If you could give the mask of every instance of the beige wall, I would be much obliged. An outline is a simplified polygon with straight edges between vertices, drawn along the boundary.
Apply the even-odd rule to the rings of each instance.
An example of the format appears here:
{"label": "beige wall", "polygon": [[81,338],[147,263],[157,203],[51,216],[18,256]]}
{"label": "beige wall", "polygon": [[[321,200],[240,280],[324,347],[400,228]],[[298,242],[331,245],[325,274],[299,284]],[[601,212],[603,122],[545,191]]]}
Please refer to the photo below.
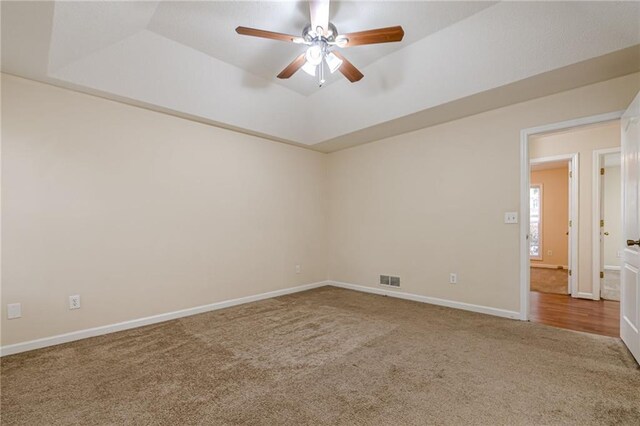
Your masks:
{"label": "beige wall", "polygon": [[578,253],[578,291],[586,295],[592,292],[593,271],[592,248],[592,225],[593,157],[593,151],[597,149],[612,148],[620,145],[620,127],[619,120],[605,124],[589,126],[553,134],[531,138],[529,151],[531,159],[579,152],[579,208]]}
{"label": "beige wall", "polygon": [[[402,276],[402,291],[515,311],[519,310],[519,225],[503,225],[503,212],[519,210],[519,135],[522,128],[624,109],[640,87],[640,75],[636,74],[515,105],[327,155],[269,141],[13,77],[2,76],[2,265],[2,345],[9,344],[327,279],[375,287],[381,272]],[[23,319],[5,321],[7,303],[22,302]],[[83,297],[81,310],[68,311],[67,296],[78,293]],[[458,272],[458,285],[448,285],[448,272]],[[302,274],[294,274],[295,264],[302,264]]]}
{"label": "beige wall", "polygon": [[[2,345],[129,320],[326,279],[326,155],[34,82],[2,74]],[[22,302],[23,318],[6,321],[6,303]],[[68,310],[68,295],[81,294],[81,310]],[[296,263],[302,266],[301,274],[295,274]]]}
{"label": "beige wall", "polygon": [[[379,274],[399,274],[403,280],[401,291],[515,311],[519,311],[519,226],[503,224],[504,212],[519,210],[520,151],[520,131],[525,128],[624,109],[628,106],[640,87],[640,76],[636,74],[487,112],[455,121],[329,154],[329,278],[376,288]],[[448,284],[449,272],[458,272],[458,284]]]}
{"label": "beige wall", "polygon": [[569,202],[568,177],[568,167],[535,171],[531,171],[530,184],[542,184],[542,260],[531,259],[531,265],[540,264],[558,266],[568,266],[568,237],[566,233],[568,228]]}
{"label": "beige wall", "polygon": [[604,237],[604,266],[621,266],[621,260],[618,256],[618,252],[623,249],[622,226],[622,213],[621,208],[622,204],[621,195],[621,170],[620,166],[605,167],[603,199],[604,203],[604,209],[605,231],[610,234]]}

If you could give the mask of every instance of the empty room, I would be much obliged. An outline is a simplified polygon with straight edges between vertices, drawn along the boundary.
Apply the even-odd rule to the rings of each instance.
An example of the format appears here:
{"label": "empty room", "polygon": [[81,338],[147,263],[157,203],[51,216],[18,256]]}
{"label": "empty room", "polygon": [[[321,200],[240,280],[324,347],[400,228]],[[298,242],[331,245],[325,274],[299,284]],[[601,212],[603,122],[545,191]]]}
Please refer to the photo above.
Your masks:
{"label": "empty room", "polygon": [[612,425],[640,425],[640,2],[328,1],[1,1],[0,425]]}

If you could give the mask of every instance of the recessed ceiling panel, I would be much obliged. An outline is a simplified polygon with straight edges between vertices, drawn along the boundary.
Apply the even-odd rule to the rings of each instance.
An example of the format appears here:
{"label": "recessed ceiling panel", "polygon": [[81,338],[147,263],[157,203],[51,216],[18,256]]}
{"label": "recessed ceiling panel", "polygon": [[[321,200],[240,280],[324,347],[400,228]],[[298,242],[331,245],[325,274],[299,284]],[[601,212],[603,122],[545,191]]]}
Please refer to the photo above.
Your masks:
{"label": "recessed ceiling panel", "polygon": [[[313,78],[300,71],[286,81],[275,77],[305,46],[237,35],[234,28],[241,25],[297,35],[308,21],[307,2],[129,2],[125,1],[55,2],[2,2],[2,71],[255,134],[306,145],[346,146],[364,135],[369,141],[379,137],[383,125],[385,137],[457,117],[462,110],[469,113],[514,99],[521,102],[544,93],[553,93],[575,87],[576,81],[588,84],[637,71],[640,40],[640,2],[507,2],[489,3],[467,2],[331,2],[331,20],[342,33],[398,25],[406,29],[403,42],[345,48],[342,53],[365,74],[362,80],[352,85],[337,73],[328,84],[319,90]],[[581,70],[573,79],[566,76],[570,66],[614,55],[619,59],[600,61],[596,72]],[[478,96],[509,87],[509,96],[480,102]],[[521,81],[530,81],[523,90]]]}
{"label": "recessed ceiling panel", "polygon": [[[252,73],[306,95],[312,94],[318,90],[313,78],[303,73],[298,73],[288,80],[277,80],[276,75],[298,55],[304,51],[304,46],[289,43],[244,36],[235,33],[236,26],[244,26],[301,36],[302,30],[309,20],[308,2],[160,2],[149,25],[148,29]],[[403,42],[353,47],[342,51],[357,68],[365,67],[378,59],[472,15],[494,4],[496,2],[379,2],[331,1],[331,19],[341,33],[345,33],[397,25],[402,25],[406,35]],[[331,77],[327,84],[343,77],[338,74]]]}
{"label": "recessed ceiling panel", "polygon": [[49,71],[52,72],[103,48],[126,38],[140,31],[145,29],[154,13],[158,2],[150,1],[112,2],[108,1],[90,2],[63,1],[55,3],[49,58]]}

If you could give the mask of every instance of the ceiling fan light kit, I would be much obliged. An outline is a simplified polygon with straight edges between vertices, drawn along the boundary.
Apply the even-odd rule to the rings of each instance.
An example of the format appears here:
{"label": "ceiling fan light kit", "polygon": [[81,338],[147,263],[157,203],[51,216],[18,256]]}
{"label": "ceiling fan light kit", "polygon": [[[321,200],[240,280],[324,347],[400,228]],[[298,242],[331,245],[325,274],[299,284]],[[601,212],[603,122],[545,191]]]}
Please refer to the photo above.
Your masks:
{"label": "ceiling fan light kit", "polygon": [[339,70],[351,83],[361,80],[364,75],[340,53],[334,49],[362,45],[402,41],[404,34],[403,28],[399,26],[370,30],[347,34],[339,34],[335,25],[329,22],[329,0],[309,0],[311,23],[306,25],[302,32],[302,37],[244,27],[237,27],[235,31],[239,34],[308,45],[306,51],[294,59],[277,77],[283,79],[289,78],[300,69],[306,73],[317,78],[320,88],[326,82],[327,72],[332,74]]}

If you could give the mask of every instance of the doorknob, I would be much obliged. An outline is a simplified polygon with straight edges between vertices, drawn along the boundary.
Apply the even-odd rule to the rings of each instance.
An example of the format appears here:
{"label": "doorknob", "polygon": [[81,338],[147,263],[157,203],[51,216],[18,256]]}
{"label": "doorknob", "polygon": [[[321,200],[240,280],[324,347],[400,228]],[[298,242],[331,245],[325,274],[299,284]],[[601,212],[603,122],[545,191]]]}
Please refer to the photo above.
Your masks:
{"label": "doorknob", "polygon": [[635,240],[637,241],[631,240],[627,240],[627,246],[631,246],[636,245],[640,246],[640,240]]}
{"label": "doorknob", "polygon": [[609,232],[604,232],[605,237],[606,236],[609,236]]}

